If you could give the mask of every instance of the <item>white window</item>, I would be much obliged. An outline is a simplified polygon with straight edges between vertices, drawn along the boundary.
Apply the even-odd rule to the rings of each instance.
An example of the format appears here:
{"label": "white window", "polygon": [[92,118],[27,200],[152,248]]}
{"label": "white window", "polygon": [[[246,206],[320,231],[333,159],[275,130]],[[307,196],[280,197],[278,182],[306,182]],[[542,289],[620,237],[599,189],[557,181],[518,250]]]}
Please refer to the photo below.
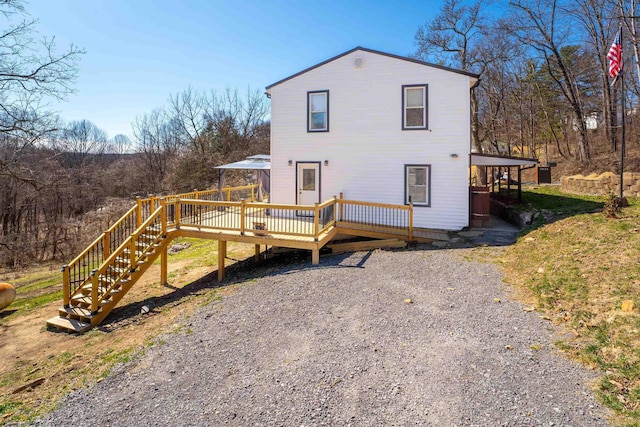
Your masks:
{"label": "white window", "polygon": [[402,86],[403,92],[403,130],[422,129],[427,129],[427,84],[423,85],[406,85]]}
{"label": "white window", "polygon": [[405,193],[405,204],[412,204],[415,206],[430,206],[430,165],[405,165],[405,180],[406,184]]}
{"label": "white window", "polygon": [[327,132],[329,129],[329,91],[315,91],[313,92],[308,92],[308,103],[307,107],[308,111],[308,132]]}

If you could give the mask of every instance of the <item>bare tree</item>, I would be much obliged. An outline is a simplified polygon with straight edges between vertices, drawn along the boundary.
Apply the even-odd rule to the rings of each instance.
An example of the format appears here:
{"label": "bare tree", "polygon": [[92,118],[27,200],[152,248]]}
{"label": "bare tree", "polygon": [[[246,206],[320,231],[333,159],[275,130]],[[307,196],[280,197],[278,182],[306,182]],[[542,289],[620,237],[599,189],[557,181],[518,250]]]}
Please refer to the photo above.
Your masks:
{"label": "bare tree", "polygon": [[4,28],[0,33],[0,104],[0,133],[23,136],[29,140],[47,134],[51,129],[50,115],[46,111],[48,102],[53,99],[63,100],[74,91],[73,87],[77,74],[77,64],[84,51],[72,45],[65,51],[57,53],[54,38],[43,38],[39,42],[34,39],[35,27],[38,21],[28,17],[22,0],[2,0],[0,4],[0,14],[6,21]]}
{"label": "bare tree", "polygon": [[108,142],[107,133],[92,122],[88,120],[81,120],[79,121],[72,121],[59,132],[59,136],[55,142],[55,147],[64,153],[71,167],[77,167],[82,165],[102,154],[108,151],[109,146]]}
{"label": "bare tree", "polygon": [[[419,28],[415,36],[415,44],[417,48],[414,56],[423,60],[428,60],[432,58],[445,65],[480,74],[490,59],[488,52],[480,49],[483,39],[487,33],[486,18],[483,13],[484,7],[487,2],[483,0],[478,0],[473,3],[469,4],[460,0],[446,0],[437,16],[423,27]],[[471,122],[472,143],[478,152],[483,152],[479,136],[478,119],[478,103],[476,91],[472,91],[471,96],[472,124]]]}
{"label": "bare tree", "polygon": [[576,79],[568,63],[567,58],[562,52],[562,47],[567,45],[572,28],[566,17],[562,15],[558,0],[513,0],[509,2],[513,9],[512,24],[512,30],[521,42],[534,50],[544,62],[546,71],[571,107],[573,122],[578,130],[578,148],[579,158],[582,162],[586,162],[590,159],[589,140],[585,120],[584,110],[580,92]]}
{"label": "bare tree", "polygon": [[113,137],[110,142],[110,147],[113,152],[120,155],[126,154],[130,152],[132,145],[132,143],[129,137],[123,134],[118,134]]}
{"label": "bare tree", "polygon": [[133,132],[137,150],[140,154],[141,166],[146,173],[146,182],[141,182],[140,190],[147,189],[152,192],[163,192],[163,182],[168,171],[172,159],[178,152],[181,145],[180,135],[182,126],[175,120],[171,120],[163,109],[157,109],[136,119],[133,125]]}

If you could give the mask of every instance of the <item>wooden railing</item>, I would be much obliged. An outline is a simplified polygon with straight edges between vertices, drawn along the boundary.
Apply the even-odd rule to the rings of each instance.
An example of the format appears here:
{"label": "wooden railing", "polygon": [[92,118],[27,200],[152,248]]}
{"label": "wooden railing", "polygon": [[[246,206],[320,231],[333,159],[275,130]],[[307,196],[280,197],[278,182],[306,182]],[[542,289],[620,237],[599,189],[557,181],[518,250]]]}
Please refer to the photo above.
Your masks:
{"label": "wooden railing", "polygon": [[377,231],[408,237],[409,241],[413,239],[413,205],[398,205],[369,202],[365,202],[352,200],[338,199],[339,204],[338,209],[338,216],[337,220],[339,224],[345,227],[359,229],[375,227]]}
{"label": "wooden railing", "polygon": [[164,207],[161,206],[155,210],[143,224],[138,228],[96,269],[91,274],[91,312],[96,313],[100,305],[118,285],[123,278],[133,272],[143,258],[154,249],[154,245],[161,239],[163,232]]}
{"label": "wooden railing", "polygon": [[316,240],[335,224],[335,211],[336,199],[329,200],[321,204],[312,205],[297,205],[275,204],[243,201],[239,202],[220,202],[189,199],[187,200],[177,199],[167,203],[168,225],[177,228],[184,226],[194,226],[200,229],[210,229],[236,231],[242,234],[249,232],[259,235],[271,235],[312,237]]}

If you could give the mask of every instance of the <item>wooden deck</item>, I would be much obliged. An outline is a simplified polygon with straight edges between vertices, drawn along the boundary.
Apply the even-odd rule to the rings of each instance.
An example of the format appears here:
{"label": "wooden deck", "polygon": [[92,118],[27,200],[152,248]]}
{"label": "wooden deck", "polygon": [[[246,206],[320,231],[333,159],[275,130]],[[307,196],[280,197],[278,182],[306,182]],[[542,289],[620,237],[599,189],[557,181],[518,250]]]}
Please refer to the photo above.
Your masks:
{"label": "wooden deck", "polygon": [[[312,206],[259,203],[253,202],[254,188],[249,186],[237,189],[251,195],[251,202],[244,199],[238,202],[216,200],[220,194],[215,191],[195,192],[161,198],[138,199],[137,204],[71,262],[63,267],[63,306],[59,311],[59,316],[48,321],[49,326],[76,332],[83,332],[100,323],[156,259],[160,259],[161,283],[168,283],[168,247],[175,237],[185,237],[218,240],[218,280],[224,280],[228,241],[254,244],[257,259],[263,246],[311,250],[313,264],[319,264],[320,250],[338,235],[359,236],[381,239],[382,246],[395,247],[402,241],[429,239],[435,236],[421,229],[414,235],[412,206],[382,204],[334,198]],[[359,248],[358,244],[335,246],[342,250]],[[362,247],[373,248],[376,243],[366,242]],[[225,197],[229,198],[232,190],[227,189]],[[435,239],[443,239],[440,233]]]}

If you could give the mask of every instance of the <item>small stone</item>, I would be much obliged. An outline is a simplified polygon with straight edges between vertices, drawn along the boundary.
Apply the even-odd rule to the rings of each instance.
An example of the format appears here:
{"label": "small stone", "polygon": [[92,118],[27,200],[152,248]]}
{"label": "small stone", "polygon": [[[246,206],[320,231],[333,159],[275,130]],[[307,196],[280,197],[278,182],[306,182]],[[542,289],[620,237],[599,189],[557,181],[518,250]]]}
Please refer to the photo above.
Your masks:
{"label": "small stone", "polygon": [[546,270],[542,267],[539,267],[537,271],[538,273],[543,274],[545,271]]}
{"label": "small stone", "polygon": [[530,242],[535,241],[535,238],[531,237],[527,237],[523,240],[526,242]]}
{"label": "small stone", "polygon": [[514,349],[513,345],[507,345],[506,344],[505,349],[509,350],[513,350]]}
{"label": "small stone", "polygon": [[406,299],[403,301],[407,304],[411,304],[413,303],[412,299]]}

